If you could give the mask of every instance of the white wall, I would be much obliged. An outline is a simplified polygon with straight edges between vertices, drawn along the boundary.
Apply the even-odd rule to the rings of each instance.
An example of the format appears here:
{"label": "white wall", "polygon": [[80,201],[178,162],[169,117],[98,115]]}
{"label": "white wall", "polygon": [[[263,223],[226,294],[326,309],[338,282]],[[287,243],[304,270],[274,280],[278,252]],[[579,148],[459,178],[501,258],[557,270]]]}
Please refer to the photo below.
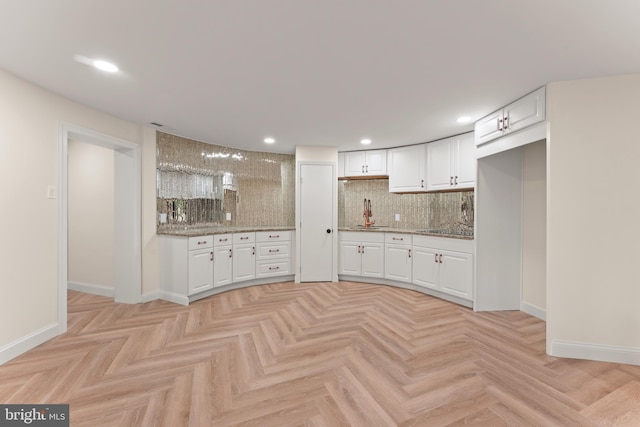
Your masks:
{"label": "white wall", "polygon": [[545,319],[546,301],[546,140],[542,140],[523,147],[523,215],[522,290],[522,310]]}
{"label": "white wall", "polygon": [[[36,343],[39,337],[50,337],[58,332],[57,293],[58,289],[57,276],[58,212],[57,199],[47,199],[47,185],[57,186],[58,144],[61,121],[69,123],[139,144],[143,139],[142,126],[121,120],[63,98],[0,70],[0,171],[5,207],[3,214],[5,224],[0,252],[0,269],[2,276],[0,287],[3,296],[0,300],[0,364],[11,357],[13,348],[23,349]],[[144,194],[143,198],[155,197],[155,191],[152,195]]]}
{"label": "white wall", "polygon": [[547,93],[548,144],[547,235],[547,350],[552,355],[589,358],[640,364],[640,221],[640,142],[638,124],[640,113],[640,74],[608,78],[550,83]]}
{"label": "white wall", "polygon": [[68,151],[68,279],[72,284],[102,288],[110,288],[113,295],[114,279],[114,154],[113,150],[81,141],[69,141]]}

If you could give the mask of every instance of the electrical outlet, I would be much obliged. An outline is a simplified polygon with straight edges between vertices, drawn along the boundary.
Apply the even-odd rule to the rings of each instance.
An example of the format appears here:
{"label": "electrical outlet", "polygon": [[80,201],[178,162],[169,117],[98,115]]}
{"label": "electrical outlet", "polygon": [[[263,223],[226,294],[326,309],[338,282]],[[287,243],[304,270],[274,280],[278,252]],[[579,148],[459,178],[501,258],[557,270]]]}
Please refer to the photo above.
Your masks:
{"label": "electrical outlet", "polygon": [[395,217],[395,221],[398,222],[400,221],[400,214],[397,214],[396,212]]}

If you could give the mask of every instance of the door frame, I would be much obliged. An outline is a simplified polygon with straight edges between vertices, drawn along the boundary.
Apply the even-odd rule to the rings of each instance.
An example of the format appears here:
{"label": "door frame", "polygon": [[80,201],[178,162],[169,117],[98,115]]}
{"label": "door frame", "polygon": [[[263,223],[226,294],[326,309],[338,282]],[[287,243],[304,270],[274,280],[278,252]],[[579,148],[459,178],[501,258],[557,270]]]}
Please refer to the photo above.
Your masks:
{"label": "door frame", "polygon": [[58,156],[58,305],[58,315],[59,335],[67,331],[68,246],[68,144],[70,139],[92,144],[114,151],[114,176],[115,208],[114,287],[114,301],[126,303],[137,303],[142,301],[141,223],[141,145],[89,129],[67,123],[61,123],[59,127]]}
{"label": "door frame", "polygon": [[326,161],[298,161],[296,168],[296,182],[295,186],[296,196],[295,212],[296,238],[295,247],[296,245],[295,277],[294,279],[295,283],[301,283],[301,270],[300,262],[302,249],[301,244],[301,200],[301,170],[303,166],[312,165],[326,165],[332,167],[332,198],[334,206],[331,222],[332,232],[332,270],[331,275],[333,283],[338,281],[338,219],[337,194],[338,190],[337,175],[337,167],[336,162]]}

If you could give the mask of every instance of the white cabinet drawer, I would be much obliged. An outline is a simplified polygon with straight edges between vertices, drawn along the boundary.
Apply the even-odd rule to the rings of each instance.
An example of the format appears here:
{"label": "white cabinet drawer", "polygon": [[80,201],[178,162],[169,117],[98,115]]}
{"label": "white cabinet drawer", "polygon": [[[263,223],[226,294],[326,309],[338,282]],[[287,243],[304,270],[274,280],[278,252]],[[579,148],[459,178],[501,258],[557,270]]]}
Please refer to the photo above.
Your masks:
{"label": "white cabinet drawer", "polygon": [[412,235],[408,234],[390,233],[385,233],[385,244],[408,245],[412,245]]}
{"label": "white cabinet drawer", "polygon": [[234,233],[233,236],[233,244],[238,245],[236,244],[253,243],[255,242],[255,232],[249,232],[245,233]]}
{"label": "white cabinet drawer", "polygon": [[257,255],[256,259],[259,260],[268,259],[272,259],[290,257],[291,253],[291,242],[275,242],[273,243],[259,243],[256,245]]}
{"label": "white cabinet drawer", "polygon": [[255,242],[263,242],[284,241],[291,241],[291,231],[269,231],[267,232],[255,232]]}
{"label": "white cabinet drawer", "polygon": [[221,234],[217,235],[213,235],[213,242],[214,246],[222,246],[231,245],[233,242],[232,238],[232,234]]}
{"label": "white cabinet drawer", "polygon": [[190,237],[188,241],[188,250],[202,249],[213,248],[213,236],[209,235],[204,236]]}
{"label": "white cabinet drawer", "polygon": [[260,278],[265,277],[284,275],[291,274],[291,262],[289,258],[286,259],[259,261],[256,264],[256,277]]}

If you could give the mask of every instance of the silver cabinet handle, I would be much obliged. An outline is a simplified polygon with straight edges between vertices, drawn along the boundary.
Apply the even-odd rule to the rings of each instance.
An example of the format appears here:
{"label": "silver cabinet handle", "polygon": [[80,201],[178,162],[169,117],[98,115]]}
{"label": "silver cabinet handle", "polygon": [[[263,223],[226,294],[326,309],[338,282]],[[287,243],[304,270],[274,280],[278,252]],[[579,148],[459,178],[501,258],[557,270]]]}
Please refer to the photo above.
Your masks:
{"label": "silver cabinet handle", "polygon": [[508,122],[509,118],[508,116],[503,118],[503,129],[505,129],[505,131],[508,127]]}
{"label": "silver cabinet handle", "polygon": [[270,272],[272,270],[279,270],[280,267],[278,266],[274,267],[269,267]]}
{"label": "silver cabinet handle", "polygon": [[454,179],[454,185],[457,186],[458,184],[458,176],[455,176]]}
{"label": "silver cabinet handle", "polygon": [[270,235],[267,237],[272,238],[278,238],[281,236],[277,235]]}
{"label": "silver cabinet handle", "polygon": [[421,180],[421,182],[420,187],[423,188],[424,188],[424,180]]}
{"label": "silver cabinet handle", "polygon": [[271,249],[270,248],[269,253],[278,253],[279,251],[279,249]]}
{"label": "silver cabinet handle", "polygon": [[219,240],[218,238],[219,242],[224,242],[228,241],[228,238],[223,238],[225,239],[219,238]]}
{"label": "silver cabinet handle", "polygon": [[498,118],[497,121],[497,130],[503,130],[502,125],[502,118]]}
{"label": "silver cabinet handle", "polygon": [[365,167],[363,164],[361,167],[361,171],[364,175],[365,171]]}
{"label": "silver cabinet handle", "polygon": [[362,252],[360,253],[364,254],[365,252],[365,247],[366,246],[362,245]]}
{"label": "silver cabinet handle", "polygon": [[439,263],[443,263],[442,258],[442,254],[439,254]]}
{"label": "silver cabinet handle", "polygon": [[365,172],[368,173],[368,165],[365,165]]}
{"label": "silver cabinet handle", "polygon": [[450,186],[453,186],[453,178],[454,177],[450,176]]}
{"label": "silver cabinet handle", "polygon": [[437,263],[438,263],[438,254],[436,254],[438,253],[434,254],[434,262]]}
{"label": "silver cabinet handle", "polygon": [[229,258],[232,258],[232,249],[229,249]]}
{"label": "silver cabinet handle", "polygon": [[255,255],[255,247],[256,246],[252,247],[252,255]]}
{"label": "silver cabinet handle", "polygon": [[250,238],[247,236],[243,237],[240,237],[240,240],[246,240]]}
{"label": "silver cabinet handle", "polygon": [[206,239],[205,241],[199,241],[198,240],[197,245],[207,244],[207,243]]}
{"label": "silver cabinet handle", "polygon": [[408,251],[408,257],[411,258],[412,254],[411,252],[413,251],[410,249]]}
{"label": "silver cabinet handle", "polygon": [[396,240],[403,241],[404,239],[403,238],[399,238],[393,237],[392,240]]}
{"label": "silver cabinet handle", "polygon": [[214,251],[210,252],[210,261],[213,261],[214,259],[214,252],[212,252]]}

